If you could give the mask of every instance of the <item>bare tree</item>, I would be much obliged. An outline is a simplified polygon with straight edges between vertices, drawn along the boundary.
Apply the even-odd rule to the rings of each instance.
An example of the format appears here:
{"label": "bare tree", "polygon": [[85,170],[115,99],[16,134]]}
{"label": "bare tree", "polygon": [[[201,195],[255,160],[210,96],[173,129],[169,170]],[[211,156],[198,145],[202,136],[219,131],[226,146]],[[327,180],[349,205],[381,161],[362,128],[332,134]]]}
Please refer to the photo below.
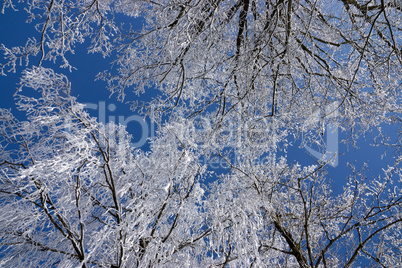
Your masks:
{"label": "bare tree", "polygon": [[[401,218],[400,157],[380,175],[370,177],[355,169],[341,194],[334,194],[323,163],[313,166],[289,165],[279,152],[289,144],[289,135],[304,135],[305,141],[321,144],[324,124],[331,123],[350,132],[352,141],[361,133],[385,123],[399,122],[401,110],[401,1],[372,0],[310,1],[201,0],[197,1],[67,1],[41,0],[24,2],[30,21],[34,23],[39,36],[29,38],[25,45],[13,48],[1,47],[5,55],[0,71],[16,71],[19,61],[27,63],[39,54],[37,66],[24,71],[16,97],[18,108],[26,113],[26,118],[20,121],[8,110],[0,109],[0,222],[1,264],[8,267],[22,266],[143,267],[237,267],[242,266],[291,267],[368,266],[401,267]],[[62,60],[62,67],[73,69],[68,60],[68,53],[85,40],[91,42],[88,51],[115,56],[112,67],[99,75],[120,100],[127,100],[126,91],[131,90],[138,94],[157,89],[161,93],[145,106],[145,111],[154,114],[160,132],[151,142],[151,151],[145,152],[130,146],[130,136],[122,126],[98,124],[70,94],[70,84],[65,76],[43,67],[50,61]],[[222,175],[208,168],[206,162],[211,156],[217,156],[229,167]],[[3,10],[17,6],[13,1],[3,0]],[[208,175],[216,179],[215,183],[201,185]],[[33,88],[39,96],[28,95],[25,88]],[[261,156],[270,160],[266,163],[260,163]],[[143,27],[134,24],[139,21]]]}

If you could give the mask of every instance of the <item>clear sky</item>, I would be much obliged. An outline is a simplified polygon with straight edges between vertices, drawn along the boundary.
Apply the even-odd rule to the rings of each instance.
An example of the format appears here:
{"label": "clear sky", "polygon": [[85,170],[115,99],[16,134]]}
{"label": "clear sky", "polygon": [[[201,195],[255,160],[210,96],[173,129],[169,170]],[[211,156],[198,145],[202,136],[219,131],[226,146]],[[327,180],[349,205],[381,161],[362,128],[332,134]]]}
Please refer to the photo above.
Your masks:
{"label": "clear sky", "polygon": [[[88,54],[85,49],[88,44],[84,44],[76,48],[76,55],[69,55],[70,63],[78,69],[70,72],[66,69],[57,68],[61,62],[55,64],[44,62],[43,67],[51,67],[67,76],[72,84],[72,94],[77,97],[79,102],[86,103],[90,114],[97,117],[101,121],[106,123],[112,121],[126,124],[129,132],[133,135],[135,144],[146,150],[148,149],[145,138],[153,134],[154,127],[149,121],[145,122],[136,114],[129,109],[129,105],[118,102],[115,95],[110,97],[105,81],[94,81],[97,73],[109,68],[110,58],[105,59],[99,54]],[[361,167],[363,162],[367,160],[369,168],[365,173],[369,176],[378,176],[381,172],[381,168],[385,168],[387,164],[393,164],[393,156],[392,151],[388,151],[386,157],[381,161],[379,156],[384,153],[385,147],[371,147],[374,134],[368,134],[368,139],[359,139],[357,145],[360,149],[355,149],[349,144],[338,144],[338,165],[334,167],[330,166],[327,170],[333,182],[334,190],[340,189],[345,183],[345,177],[350,173],[346,163],[356,163],[357,168]],[[10,9],[6,10],[5,14],[0,14],[0,44],[10,47],[24,44],[28,37],[40,38],[39,33],[34,30],[33,24],[25,24],[26,14],[20,7],[20,11],[16,12]],[[13,103],[13,96],[23,69],[38,64],[39,57],[32,58],[27,66],[17,66],[17,73],[7,73],[7,76],[0,76],[0,108],[10,108],[15,112],[15,107]],[[286,154],[290,163],[297,161],[303,165],[316,163],[316,159],[308,153],[305,148],[299,148],[302,141],[296,140]],[[391,127],[384,127],[388,133],[392,133],[396,137],[396,129]],[[339,132],[339,141],[347,137],[348,134]],[[0,58],[0,63],[4,63],[4,59]]]}

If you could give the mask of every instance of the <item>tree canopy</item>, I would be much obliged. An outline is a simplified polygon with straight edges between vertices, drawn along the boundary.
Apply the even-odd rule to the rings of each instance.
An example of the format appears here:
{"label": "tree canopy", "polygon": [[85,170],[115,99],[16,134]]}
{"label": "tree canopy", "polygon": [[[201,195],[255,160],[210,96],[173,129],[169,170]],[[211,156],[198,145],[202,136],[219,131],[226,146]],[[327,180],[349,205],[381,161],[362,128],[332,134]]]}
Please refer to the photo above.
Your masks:
{"label": "tree canopy", "polygon": [[[402,36],[401,1],[375,0],[298,1],[292,0],[263,1],[251,0],[108,1],[104,0],[80,1],[28,0],[21,4],[3,0],[3,13],[22,5],[38,32],[19,47],[0,46],[4,56],[0,64],[1,74],[22,69],[21,82],[15,97],[18,109],[25,113],[25,118],[16,117],[10,110],[0,108],[0,264],[9,267],[25,266],[98,267],[352,267],[357,265],[389,267],[402,266],[402,180],[401,157],[397,149],[394,164],[385,167],[382,174],[365,175],[364,170],[354,169],[340,193],[334,193],[325,167],[333,158],[308,166],[289,163],[282,153],[293,139],[303,138],[305,143],[325,147],[323,133],[328,123],[350,134],[346,142],[354,142],[357,137],[382,124],[400,124],[401,105]],[[133,110],[152,117],[158,127],[158,134],[150,140],[150,151],[130,147],[131,136],[122,125],[98,123],[71,94],[71,84],[66,76],[57,72],[56,63],[75,72],[68,55],[83,43],[89,45],[88,52],[99,53],[113,61],[111,67],[98,75],[119,100],[130,102]],[[217,155],[229,168],[218,171],[210,168],[206,160]],[[143,93],[157,92],[151,101],[142,101]],[[28,68],[19,67],[23,63],[35,65]],[[128,91],[139,95],[132,100]],[[398,140],[393,146],[400,147]]]}

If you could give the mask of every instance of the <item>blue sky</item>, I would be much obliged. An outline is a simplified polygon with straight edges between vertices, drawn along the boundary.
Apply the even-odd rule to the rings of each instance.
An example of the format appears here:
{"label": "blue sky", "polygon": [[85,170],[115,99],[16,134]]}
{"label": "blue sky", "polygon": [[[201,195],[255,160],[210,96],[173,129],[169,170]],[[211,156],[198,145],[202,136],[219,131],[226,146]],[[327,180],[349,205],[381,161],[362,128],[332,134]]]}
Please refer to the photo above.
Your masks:
{"label": "blue sky", "polygon": [[[129,132],[133,135],[134,143],[138,145],[143,145],[147,148],[142,135],[143,131],[141,128],[147,125],[148,129],[143,132],[151,134],[153,127],[149,121],[145,122],[136,114],[131,111],[129,104],[124,104],[118,101],[115,96],[110,96],[110,92],[106,88],[106,82],[95,79],[96,75],[100,72],[110,67],[111,58],[104,58],[99,54],[89,54],[86,50],[89,44],[85,43],[75,48],[75,54],[68,54],[68,60],[76,69],[71,72],[67,69],[59,68],[61,61],[54,64],[45,60],[41,66],[54,68],[56,72],[62,73],[67,76],[72,85],[72,95],[77,97],[78,101],[88,105],[88,111],[91,115],[99,118],[104,124],[113,121],[117,123],[125,123]],[[12,27],[0,27],[0,43],[8,47],[24,45],[28,37],[33,37],[40,40],[40,34],[34,29],[34,25],[26,23],[26,13],[21,9],[17,12],[8,8],[4,14],[0,14],[0,25],[12,25]],[[15,112],[15,106],[13,102],[13,95],[18,85],[22,70],[37,65],[39,61],[39,56],[31,58],[28,66],[24,61],[22,66],[18,66],[16,73],[6,72],[7,76],[0,76],[0,88],[1,92],[0,107],[5,108],[12,108]],[[2,57],[0,63],[5,63]]]}
{"label": "blue sky", "polygon": [[[44,62],[44,67],[51,67],[67,76],[72,84],[72,95],[76,96],[79,102],[88,104],[90,114],[105,122],[114,121],[119,123],[126,122],[128,131],[134,136],[134,141],[138,146],[143,144],[144,133],[153,134],[153,126],[149,121],[145,122],[136,114],[129,109],[129,105],[118,102],[115,95],[110,97],[105,81],[94,81],[97,73],[109,68],[110,58],[104,58],[99,54],[88,54],[85,49],[89,44],[84,44],[76,48],[76,55],[69,55],[70,62],[77,70],[70,72],[66,69],[57,68],[60,63],[53,64],[49,62]],[[346,164],[355,162],[358,169],[364,161],[368,161],[369,168],[366,172],[367,176],[378,176],[387,164],[393,165],[393,151],[388,151],[386,156],[382,161],[379,156],[384,153],[385,147],[371,147],[372,140],[376,132],[367,135],[367,140],[359,139],[357,145],[359,149],[354,148],[350,145],[338,144],[339,155],[337,167],[329,166],[327,170],[332,180],[335,191],[339,191],[345,183],[345,179],[349,173],[349,169]],[[0,43],[10,47],[24,44],[28,37],[40,38],[39,33],[34,30],[34,25],[25,23],[26,14],[23,10],[16,12],[8,8],[4,14],[0,14]],[[17,73],[7,73],[7,76],[0,76],[0,87],[1,93],[0,108],[10,108],[15,112],[15,107],[13,103],[13,96],[23,69],[38,64],[39,57],[32,58],[28,65],[18,66]],[[296,140],[288,150],[287,155],[289,163],[298,162],[303,165],[316,163],[316,159],[303,148],[299,148],[302,141]],[[392,133],[396,137],[395,127],[384,127],[388,133]],[[348,134],[339,132],[339,142]],[[142,148],[147,150],[146,143]],[[0,58],[1,63],[5,61]]]}

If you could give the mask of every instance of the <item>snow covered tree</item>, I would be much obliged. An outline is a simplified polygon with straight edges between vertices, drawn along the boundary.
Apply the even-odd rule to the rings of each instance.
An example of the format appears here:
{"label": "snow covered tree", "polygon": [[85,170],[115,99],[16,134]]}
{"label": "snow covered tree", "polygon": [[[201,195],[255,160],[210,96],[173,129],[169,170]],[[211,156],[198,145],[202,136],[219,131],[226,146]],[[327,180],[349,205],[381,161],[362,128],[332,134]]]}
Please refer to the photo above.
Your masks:
{"label": "snow covered tree", "polygon": [[203,191],[199,182],[205,171],[204,167],[197,164],[191,148],[179,147],[170,133],[162,133],[154,143],[154,148],[150,154],[137,151],[129,145],[130,137],[121,126],[111,125],[103,126],[83,111],[84,106],[78,103],[69,95],[70,85],[64,76],[55,74],[51,69],[36,68],[25,73],[22,85],[34,88],[41,97],[35,98],[19,95],[18,107],[27,113],[28,121],[17,121],[8,110],[1,110],[1,186],[0,190],[1,214],[1,240],[3,245],[11,245],[3,248],[3,265],[18,267],[25,266],[51,266],[58,265],[63,267],[90,266],[110,267],[133,266],[142,263],[157,265],[183,258],[174,252],[180,250],[185,251],[208,233],[197,213],[201,208]]}
{"label": "snow covered tree", "polygon": [[[314,267],[368,265],[398,268],[402,263],[402,218],[401,157],[397,157],[394,166],[384,168],[384,174],[368,177],[362,171],[354,170],[341,194],[334,194],[325,172],[325,162],[312,166],[290,165],[279,153],[288,146],[288,138],[303,135],[304,141],[324,145],[321,135],[326,124],[331,123],[349,132],[352,143],[359,134],[383,123],[398,122],[401,114],[401,1],[376,0],[304,1],[287,0],[267,1],[246,0],[152,1],[75,1],[29,0],[25,3],[30,22],[36,22],[39,38],[30,37],[24,46],[9,48],[3,45],[4,60],[0,71],[17,71],[18,62],[33,60],[39,54],[38,66],[24,71],[20,89],[16,96],[19,109],[27,114],[26,120],[20,121],[7,110],[1,109],[0,220],[1,264],[7,266],[157,267],[244,267]],[[100,74],[120,100],[127,100],[126,91],[131,90],[138,94],[153,90],[159,94],[149,103],[133,102],[133,108],[154,115],[159,129],[148,153],[130,146],[130,136],[123,127],[112,124],[104,125],[90,117],[70,93],[70,85],[66,77],[42,66],[62,59],[62,67],[73,69],[68,60],[68,53],[85,40],[91,41],[89,52],[116,57],[112,68]],[[230,167],[220,176],[209,170],[205,160],[216,155]],[[3,11],[15,5],[11,0],[4,0]],[[216,182],[207,185],[201,184],[210,175]],[[270,161],[261,163],[262,156]]]}

